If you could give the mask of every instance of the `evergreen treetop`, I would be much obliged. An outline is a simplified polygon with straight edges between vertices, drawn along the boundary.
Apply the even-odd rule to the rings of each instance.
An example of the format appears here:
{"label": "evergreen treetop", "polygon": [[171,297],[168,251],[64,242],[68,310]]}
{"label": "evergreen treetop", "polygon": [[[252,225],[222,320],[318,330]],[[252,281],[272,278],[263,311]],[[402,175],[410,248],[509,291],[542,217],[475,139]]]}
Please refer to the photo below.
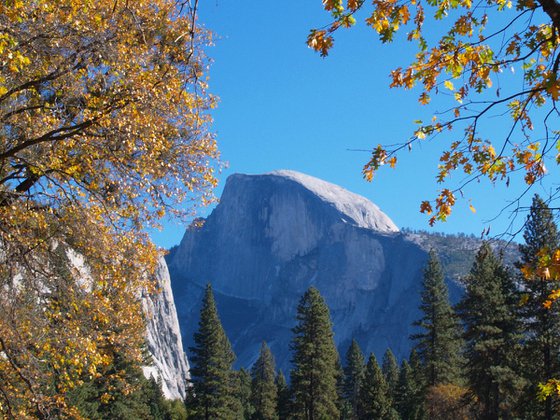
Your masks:
{"label": "evergreen treetop", "polygon": [[396,359],[393,353],[389,347],[384,354],[382,362],[382,371],[389,388],[390,394],[394,399],[395,392],[399,379],[399,367]]}
{"label": "evergreen treetop", "polygon": [[374,355],[371,354],[365,369],[364,380],[360,392],[360,397],[358,407],[358,419],[363,420],[375,419],[384,420],[394,420],[398,419],[398,414],[393,408],[388,385]]}
{"label": "evergreen treetop", "polygon": [[207,284],[204,294],[198,327],[198,331],[194,335],[195,346],[190,348],[191,354],[191,380],[193,384],[193,407],[196,418],[208,419],[215,418],[226,419],[235,418],[238,405],[236,401],[235,377],[232,368],[235,357],[229,341],[220,321],[215,303],[211,285]]}
{"label": "evergreen treetop", "polygon": [[279,419],[287,419],[291,412],[291,406],[290,391],[287,385],[285,377],[282,371],[279,371],[276,376],[275,381],[277,392],[277,411]]}
{"label": "evergreen treetop", "polygon": [[295,418],[301,418],[311,420],[327,418],[334,419],[339,417],[337,388],[338,370],[337,366],[338,354],[334,343],[331,320],[328,307],[316,288],[310,287],[301,299],[297,308],[297,324],[293,329],[293,338],[292,342],[293,358],[292,363],[294,367],[291,374],[293,402],[293,409],[292,413]]}
{"label": "evergreen treetop", "polygon": [[263,341],[261,347],[259,357],[251,369],[251,400],[254,410],[253,419],[263,420],[268,419],[274,419],[278,418],[277,413],[277,404],[278,392],[275,380],[275,364],[273,356],[267,344]]}
{"label": "evergreen treetop", "polygon": [[360,389],[364,380],[365,366],[364,356],[356,340],[353,339],[351,344],[346,354],[346,364],[344,368],[345,377],[344,384],[344,397],[348,402],[351,408],[352,414],[352,418],[357,418]]}
{"label": "evergreen treetop", "polygon": [[514,416],[515,403],[520,399],[521,391],[525,383],[520,374],[519,358],[522,335],[518,308],[519,296],[516,284],[486,241],[480,248],[467,278],[465,295],[458,306],[459,312],[465,327],[465,338],[466,376],[471,393],[475,395],[483,418],[510,418]]}
{"label": "evergreen treetop", "polygon": [[449,302],[448,290],[444,280],[443,270],[435,252],[431,250],[429,254],[429,259],[424,272],[420,308],[423,314],[422,318],[413,324],[421,328],[421,332],[410,337],[417,341],[416,349],[424,365],[427,385],[434,385],[442,383],[453,383],[459,381],[461,360],[460,351],[462,346],[461,331],[456,315]]}

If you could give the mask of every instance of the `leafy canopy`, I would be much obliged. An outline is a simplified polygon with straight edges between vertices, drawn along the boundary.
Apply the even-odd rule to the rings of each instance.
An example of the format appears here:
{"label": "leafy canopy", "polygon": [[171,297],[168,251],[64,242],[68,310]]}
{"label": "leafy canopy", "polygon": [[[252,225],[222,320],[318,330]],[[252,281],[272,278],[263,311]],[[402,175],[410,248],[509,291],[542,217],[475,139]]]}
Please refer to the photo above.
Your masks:
{"label": "leafy canopy", "polygon": [[[484,177],[494,183],[502,181],[507,185],[516,172],[523,174],[523,181],[529,186],[543,178],[547,171],[545,161],[548,156],[556,165],[560,160],[555,151],[560,148],[557,126],[559,114],[556,103],[560,95],[560,82],[558,78],[560,59],[558,48],[560,21],[560,4],[551,0],[489,0],[477,2],[470,0],[373,0],[370,5],[362,0],[323,0],[324,9],[332,16],[332,23],[309,34],[308,45],[325,57],[333,47],[335,31],[355,25],[357,14],[365,13],[365,23],[375,31],[383,43],[392,43],[399,32],[406,31],[406,40],[416,45],[416,53],[409,66],[392,69],[390,86],[418,90],[420,104],[427,105],[433,96],[439,94],[448,98],[447,111],[438,113],[427,123],[420,121],[410,138],[395,146],[378,145],[363,169],[364,177],[369,181],[383,164],[395,167],[399,152],[427,139],[452,130],[438,166],[437,182],[443,184],[455,170],[463,173],[462,180],[455,188],[442,186],[434,201],[422,201],[420,211],[430,215],[429,224],[446,220],[464,186]],[[484,134],[484,119],[490,116],[500,116],[508,121],[493,120],[493,125],[502,127],[499,135],[489,140]]]}
{"label": "leafy canopy", "polygon": [[210,201],[217,151],[215,142],[208,130],[208,111],[214,101],[206,92],[206,60],[200,49],[211,40],[196,24],[196,12],[187,1],[159,0],[116,1],[112,0],[14,0],[0,2],[0,240],[0,377],[0,414],[12,418],[71,416],[76,414],[66,402],[65,393],[102,372],[112,361],[112,354],[121,354],[128,360],[140,361],[144,327],[139,297],[142,289],[150,289],[150,276],[157,264],[158,252],[145,233],[145,228],[156,225],[165,214],[188,215],[178,205],[186,200],[198,205]]}

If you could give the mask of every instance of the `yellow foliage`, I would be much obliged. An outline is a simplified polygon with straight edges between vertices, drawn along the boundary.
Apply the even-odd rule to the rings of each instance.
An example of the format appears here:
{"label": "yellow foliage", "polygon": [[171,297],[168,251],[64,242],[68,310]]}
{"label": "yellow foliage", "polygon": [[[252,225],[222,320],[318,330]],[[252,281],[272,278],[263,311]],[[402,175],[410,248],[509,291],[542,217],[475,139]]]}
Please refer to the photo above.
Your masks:
{"label": "yellow foliage", "polygon": [[75,410],[67,404],[64,394],[84,381],[101,374],[116,354],[140,363],[144,326],[139,298],[142,289],[150,289],[150,277],[157,264],[158,252],[144,231],[169,213],[186,218],[196,205],[212,202],[218,154],[216,143],[208,128],[210,120],[207,112],[216,102],[207,93],[203,74],[208,66],[201,49],[209,40],[209,34],[196,25],[196,12],[171,0],[137,0],[130,2],[107,0],[21,1],[0,2],[3,29],[0,35],[0,163],[0,369],[0,417],[17,418],[62,416],[75,417]]}
{"label": "yellow foliage", "polygon": [[[560,98],[560,83],[557,78],[560,60],[560,20],[557,6],[531,0],[517,0],[515,10],[508,11],[514,4],[508,0],[488,0],[483,7],[473,6],[472,0],[450,0],[438,1],[372,0],[370,5],[360,2],[360,7],[369,9],[364,20],[384,44],[395,40],[399,33],[405,31],[407,41],[417,44],[417,50],[408,65],[392,70],[390,86],[418,90],[418,102],[423,105],[431,104],[432,96],[443,93],[454,100],[445,112],[438,112],[439,126],[421,125],[397,146],[387,146],[386,154],[394,155],[415,141],[420,141],[441,132],[441,128],[463,127],[463,131],[450,141],[459,143],[460,160],[446,160],[439,168],[436,179],[438,183],[448,182],[454,171],[462,170],[466,176],[453,190],[459,191],[484,177],[493,183],[504,181],[509,187],[510,175],[521,171],[527,185],[533,185],[547,173],[542,157],[530,136],[535,129],[533,115],[539,118],[541,132],[546,133],[546,142],[555,140],[552,119],[557,117],[555,101]],[[344,13],[324,3],[334,22],[320,33],[322,41],[309,45],[325,57],[333,45],[335,32],[343,26]],[[484,126],[480,120],[491,115],[507,117],[505,134],[484,145],[479,132]],[[446,201],[428,221],[445,220],[453,208],[451,201]],[[362,170],[367,179],[372,181],[381,161],[369,160]],[[514,83],[504,77],[501,73],[511,73],[518,70],[520,80]],[[424,26],[427,15],[431,18],[429,27]],[[541,153],[550,153],[546,147]],[[560,153],[556,160],[560,164]],[[531,14],[530,22],[525,20]]]}
{"label": "yellow foliage", "polygon": [[472,418],[471,408],[466,401],[467,389],[453,384],[440,384],[428,388],[426,396],[426,409],[429,418],[435,420],[439,419],[444,420],[451,418],[456,419],[462,419],[466,420]]}

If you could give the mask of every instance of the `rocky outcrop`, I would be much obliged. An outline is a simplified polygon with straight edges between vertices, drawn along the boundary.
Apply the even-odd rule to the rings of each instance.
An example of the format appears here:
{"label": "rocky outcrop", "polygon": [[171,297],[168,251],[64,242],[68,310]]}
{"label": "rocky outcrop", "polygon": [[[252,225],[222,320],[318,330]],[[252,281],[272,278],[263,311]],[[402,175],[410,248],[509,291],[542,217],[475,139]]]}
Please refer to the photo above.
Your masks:
{"label": "rocky outcrop", "polygon": [[161,380],[162,390],[167,399],[185,399],[187,383],[189,376],[189,366],[183,348],[177,315],[170,282],[169,273],[165,261],[161,258],[156,274],[155,282],[157,290],[153,293],[143,296],[142,300],[144,312],[147,320],[147,330],[146,334],[148,350],[152,357],[153,365],[143,367],[144,375],[149,379],[152,375],[157,381]]}
{"label": "rocky outcrop", "polygon": [[400,233],[394,223],[373,203],[338,186],[292,171],[279,171],[262,175],[233,175],[228,178],[220,203],[200,228],[188,228],[180,245],[167,256],[184,344],[190,347],[197,322],[202,294],[206,283],[212,282],[222,322],[237,355],[239,366],[249,366],[256,359],[261,341],[266,340],[272,348],[279,366],[287,373],[291,357],[289,346],[298,300],[311,284],[318,288],[330,307],[336,342],[344,353],[352,338],[356,338],[365,352],[373,351],[380,357],[389,346],[399,357],[407,356],[410,349],[411,323],[419,317],[418,306],[422,272],[427,256],[426,250]]}

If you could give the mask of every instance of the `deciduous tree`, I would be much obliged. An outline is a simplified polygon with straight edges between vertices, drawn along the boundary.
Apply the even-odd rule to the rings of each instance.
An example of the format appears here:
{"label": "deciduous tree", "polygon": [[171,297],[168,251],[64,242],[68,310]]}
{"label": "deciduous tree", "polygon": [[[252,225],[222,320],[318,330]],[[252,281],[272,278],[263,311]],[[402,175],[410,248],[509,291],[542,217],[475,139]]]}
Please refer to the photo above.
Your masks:
{"label": "deciduous tree", "polygon": [[[560,82],[558,75],[560,64],[559,38],[560,28],[560,5],[551,0],[490,0],[482,4],[470,0],[436,1],[375,0],[370,3],[360,0],[326,0],[322,4],[332,17],[332,23],[310,32],[307,45],[326,56],[333,45],[335,31],[353,26],[358,11],[366,13],[365,23],[373,29],[384,44],[393,42],[399,33],[406,32],[401,42],[415,43],[417,52],[410,57],[411,64],[391,70],[391,87],[418,88],[420,104],[426,105],[439,93],[439,108],[446,111],[435,113],[430,121],[417,121],[418,126],[410,137],[395,145],[377,145],[363,170],[366,179],[371,180],[375,172],[384,164],[395,166],[400,151],[413,148],[415,144],[435,137],[446,142],[438,164],[437,183],[444,183],[453,172],[463,172],[462,182],[451,187],[443,185],[434,201],[422,201],[421,211],[430,215],[430,223],[448,218],[457,196],[471,182],[485,177],[491,182],[518,183],[532,185],[547,173],[546,164],[557,165],[555,148],[560,144],[556,128],[560,116],[556,104],[560,94]],[[485,118],[498,115],[505,119],[491,134],[485,132]],[[520,179],[515,175],[518,170],[522,175]]]}
{"label": "deciduous tree", "polygon": [[64,0],[15,1],[0,2],[0,321],[0,412],[9,417],[72,415],[73,411],[64,398],[64,393],[107,368],[117,353],[140,363],[144,329],[139,298],[142,290],[150,288],[150,274],[155,269],[159,255],[144,230],[157,224],[166,212],[186,216],[187,211],[180,210],[179,202],[203,203],[211,199],[217,153],[215,142],[208,130],[208,110],[214,102],[206,92],[206,60],[201,48],[209,42],[209,34],[196,25],[196,12],[187,1],[163,0],[114,1]]}

